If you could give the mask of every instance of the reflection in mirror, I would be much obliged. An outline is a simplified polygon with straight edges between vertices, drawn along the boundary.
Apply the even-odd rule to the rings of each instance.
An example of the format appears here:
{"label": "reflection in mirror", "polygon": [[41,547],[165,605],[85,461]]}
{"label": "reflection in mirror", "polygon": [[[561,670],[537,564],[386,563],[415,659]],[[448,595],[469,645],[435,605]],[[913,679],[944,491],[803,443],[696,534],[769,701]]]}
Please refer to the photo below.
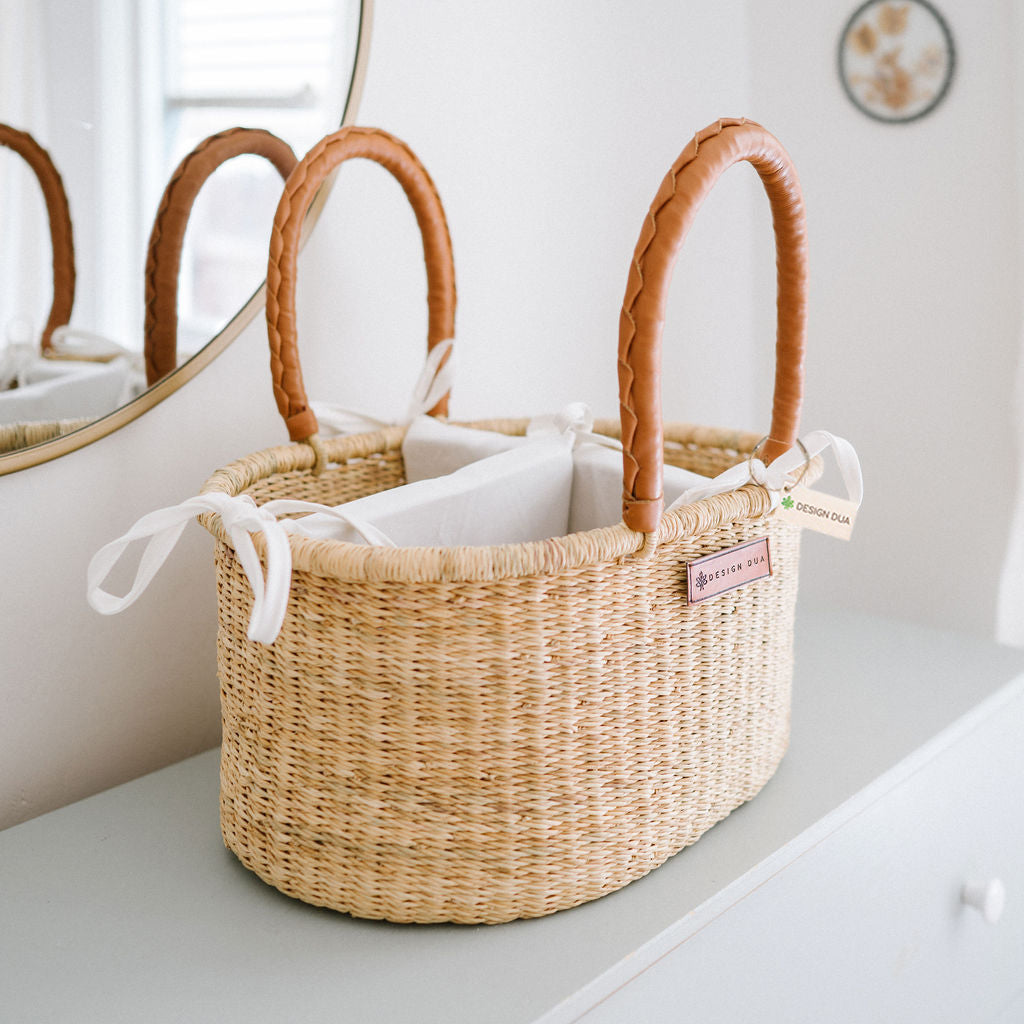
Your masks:
{"label": "reflection in mirror", "polygon": [[[75,291],[74,241],[67,198],[61,177],[49,155],[30,134],[0,123],[0,144],[23,160],[37,180],[46,210],[52,259],[50,276],[52,301],[37,343],[28,330],[16,330],[15,322],[8,326],[8,344],[0,350],[0,454],[67,433],[88,421],[90,414],[102,414],[112,403],[131,396],[105,370],[87,364],[83,369],[94,372],[78,374],[80,386],[71,393],[64,384],[71,364],[61,359],[61,342],[55,333],[64,330],[72,314]],[[47,407],[63,419],[47,419]]]}
{"label": "reflection in mirror", "polygon": [[40,352],[44,354],[53,347],[53,331],[69,322],[74,302],[75,280],[74,241],[67,196],[62,180],[50,156],[30,134],[0,123],[0,144],[20,156],[35,175],[46,207],[50,237],[52,276],[52,301],[47,319],[40,336]]}
{"label": "reflection in mirror", "polygon": [[[237,125],[265,128],[301,154],[325,133],[354,116],[369,30],[369,0],[305,0],[299,11],[265,0],[168,0],[142,5],[126,0],[12,0],[10,24],[0,43],[0,120],[28,130],[50,154],[63,179],[73,224],[78,283],[70,326],[57,338],[63,360],[46,360],[47,377],[98,377],[115,365],[128,365],[133,378],[101,408],[78,412],[54,402],[30,416],[0,409],[0,474],[44,460],[108,432],[162,398],[213,357],[186,361],[222,331],[213,349],[230,343],[223,330],[264,279],[271,220],[281,189],[281,162],[246,153],[208,171],[180,229],[180,268],[173,285],[176,329],[171,348],[182,367],[111,417],[30,453],[2,454],[107,414],[146,386],[143,364],[146,252],[161,198],[176,165],[206,137]],[[40,338],[53,295],[47,212],[34,174],[11,153],[0,167],[0,354],[33,350],[38,364]]]}
{"label": "reflection in mirror", "polygon": [[160,201],[148,246],[145,273],[145,308],[144,353],[147,384],[152,385],[174,370],[177,364],[178,319],[178,291],[183,245],[192,208],[206,181],[227,161],[246,155],[263,157],[277,170],[282,180],[287,179],[297,160],[292,148],[278,136],[264,130],[235,127],[215,134],[200,142],[175,169]]}

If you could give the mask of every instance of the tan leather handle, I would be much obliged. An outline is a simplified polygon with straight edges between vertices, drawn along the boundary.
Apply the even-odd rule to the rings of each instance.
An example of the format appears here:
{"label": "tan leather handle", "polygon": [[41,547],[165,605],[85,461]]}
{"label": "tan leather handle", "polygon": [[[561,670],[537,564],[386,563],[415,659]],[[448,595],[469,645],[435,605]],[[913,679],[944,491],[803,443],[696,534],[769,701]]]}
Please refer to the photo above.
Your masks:
{"label": "tan leather handle", "polygon": [[53,299],[49,315],[41,337],[41,350],[44,354],[52,349],[52,335],[56,328],[69,323],[73,306],[76,280],[73,235],[68,201],[61,177],[49,155],[30,134],[0,123],[0,144],[17,152],[29,165],[39,181],[48,214],[51,240],[53,280]]}
{"label": "tan leather handle", "polygon": [[[318,423],[307,401],[298,353],[295,312],[296,270],[301,224],[318,188],[335,168],[348,159],[363,158],[377,162],[396,178],[413,208],[422,237],[428,288],[428,351],[439,343],[453,337],[456,299],[452,246],[444,211],[435,187],[426,170],[406,144],[380,129],[347,126],[325,137],[302,159],[288,179],[275,217],[268,264],[266,309],[274,391],[277,404],[293,441],[307,440],[317,433]],[[446,415],[448,403],[447,394],[431,411],[432,415]]]}
{"label": "tan leather handle", "polygon": [[759,174],[770,200],[776,244],[778,272],[776,370],[771,428],[761,456],[767,463],[793,445],[797,434],[803,390],[803,363],[806,329],[807,254],[804,208],[795,168],[781,144],[761,126],[745,120],[724,119],[701,131],[686,147],[662,183],[643,226],[630,269],[620,322],[619,363],[620,409],[624,453],[623,520],[634,531],[655,533],[662,513],[663,444],[660,369],[662,332],[670,280],[677,255],[700,206],[725,169],[738,162],[749,161]]}
{"label": "tan leather handle", "polygon": [[181,162],[171,176],[161,198],[150,236],[145,271],[145,308],[144,347],[147,382],[150,386],[176,368],[178,320],[177,311],[178,290],[182,252],[188,222],[195,200],[206,181],[226,160],[245,154],[265,157],[285,180],[298,160],[288,144],[267,130],[235,127],[210,136],[197,145]]}

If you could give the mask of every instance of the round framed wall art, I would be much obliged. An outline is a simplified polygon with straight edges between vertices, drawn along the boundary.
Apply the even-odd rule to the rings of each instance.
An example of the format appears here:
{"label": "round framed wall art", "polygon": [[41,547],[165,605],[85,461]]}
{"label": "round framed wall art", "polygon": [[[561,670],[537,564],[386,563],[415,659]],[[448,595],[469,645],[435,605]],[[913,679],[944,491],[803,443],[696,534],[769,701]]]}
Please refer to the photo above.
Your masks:
{"label": "round framed wall art", "polygon": [[840,37],[838,60],[840,79],[850,100],[866,115],[884,122],[907,122],[919,119],[935,109],[949,90],[955,66],[955,51],[951,33],[940,13],[926,0],[869,0],[851,14]]}

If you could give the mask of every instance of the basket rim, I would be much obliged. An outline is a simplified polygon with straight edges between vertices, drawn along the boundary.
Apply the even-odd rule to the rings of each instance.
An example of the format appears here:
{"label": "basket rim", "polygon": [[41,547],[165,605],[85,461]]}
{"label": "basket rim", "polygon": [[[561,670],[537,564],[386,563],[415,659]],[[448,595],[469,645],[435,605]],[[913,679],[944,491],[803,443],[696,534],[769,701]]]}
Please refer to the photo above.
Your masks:
{"label": "basket rim", "polygon": [[[763,521],[767,529],[773,519],[769,492],[759,485],[747,484],[738,490],[713,496],[663,514],[658,534],[654,538],[631,530],[623,524],[543,540],[490,546],[418,547],[389,548],[289,535],[293,569],[322,577],[372,582],[393,581],[426,583],[483,581],[553,574],[590,567],[635,556],[648,557],[663,544],[708,533],[742,521]],[[258,450],[216,471],[204,484],[200,493],[242,494],[256,484],[285,473],[312,473],[315,455],[310,445],[300,442]],[[399,450],[408,427],[397,426],[371,432],[326,439],[322,443],[331,463],[325,473],[344,471],[346,464]],[[741,455],[751,453],[761,438],[757,433],[681,423],[665,423],[664,440],[670,444],[718,448]],[[529,418],[460,421],[457,425],[523,435]],[[234,547],[218,515],[206,512],[198,520],[220,543]],[[594,431],[618,438],[618,420],[596,420]],[[805,474],[808,482],[820,475],[823,461],[818,456]],[[260,559],[265,559],[266,549],[262,534],[252,535]]]}

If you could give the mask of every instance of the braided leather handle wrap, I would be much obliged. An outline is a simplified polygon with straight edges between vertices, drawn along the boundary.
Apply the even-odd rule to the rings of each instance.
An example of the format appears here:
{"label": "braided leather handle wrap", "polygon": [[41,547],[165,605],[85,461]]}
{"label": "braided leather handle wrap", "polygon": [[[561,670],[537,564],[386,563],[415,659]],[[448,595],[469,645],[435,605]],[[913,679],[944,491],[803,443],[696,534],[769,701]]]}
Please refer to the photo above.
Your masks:
{"label": "braided leather handle wrap", "polygon": [[145,269],[145,307],[144,346],[147,383],[152,385],[174,369],[177,362],[177,301],[182,250],[188,222],[195,200],[207,179],[227,160],[243,154],[259,155],[269,160],[285,180],[296,164],[297,158],[287,143],[266,130],[236,127],[215,134],[202,141],[183,159],[171,176],[161,198],[150,236]]}
{"label": "braided leather handle wrap", "polygon": [[[303,219],[321,183],[340,163],[353,158],[367,158],[381,165],[397,179],[412,206],[422,235],[428,287],[428,351],[440,342],[453,337],[456,299],[452,246],[443,207],[430,175],[406,144],[380,129],[347,126],[325,137],[306,155],[288,178],[275,217],[268,264],[266,309],[274,391],[278,407],[293,441],[305,440],[317,433],[318,423],[308,404],[298,354],[295,315],[296,271],[299,239]],[[434,415],[446,415],[448,400],[446,395],[430,413]]]}
{"label": "braided leather handle wrap", "polygon": [[807,249],[803,201],[795,169],[778,140],[759,125],[743,119],[722,119],[697,134],[684,150],[662,182],[642,229],[630,269],[620,322],[619,362],[620,410],[624,451],[623,522],[634,531],[656,533],[663,509],[663,453],[661,387],[661,341],[669,285],[676,258],[699,207],[722,173],[735,162],[749,161],[758,172],[770,200],[776,244],[778,273],[776,371],[771,427],[762,457],[769,462],[795,443],[803,394],[803,363],[806,329]]}
{"label": "braided leather handle wrap", "polygon": [[70,320],[74,299],[76,280],[73,235],[68,201],[62,180],[48,153],[27,133],[0,123],[0,144],[17,152],[29,165],[38,179],[46,206],[50,227],[53,279],[53,298],[49,315],[41,337],[41,350],[44,354],[52,348],[52,334],[56,328],[67,324]]}

